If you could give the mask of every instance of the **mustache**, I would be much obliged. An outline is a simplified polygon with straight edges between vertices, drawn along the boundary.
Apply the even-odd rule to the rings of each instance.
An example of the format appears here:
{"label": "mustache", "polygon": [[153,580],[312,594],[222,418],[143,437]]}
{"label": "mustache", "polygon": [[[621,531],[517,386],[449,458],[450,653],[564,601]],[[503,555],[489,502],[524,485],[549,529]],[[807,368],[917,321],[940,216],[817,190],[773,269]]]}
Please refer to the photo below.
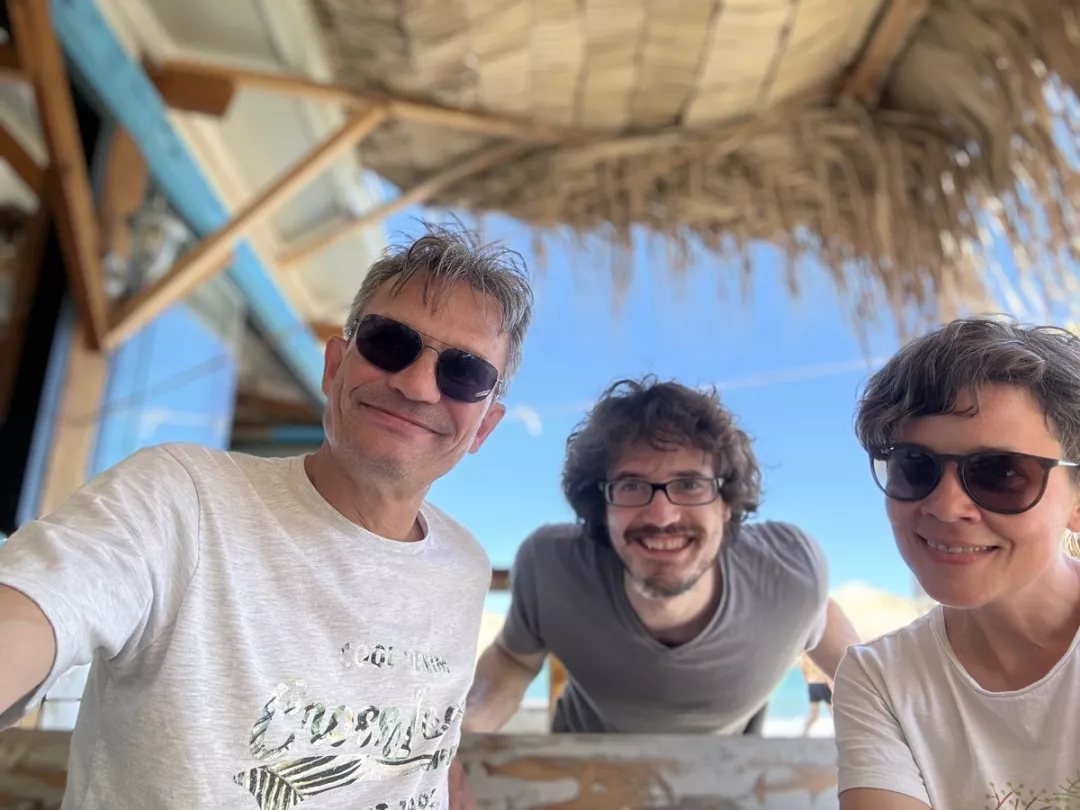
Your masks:
{"label": "mustache", "polygon": [[445,416],[432,406],[420,405],[402,397],[373,390],[363,390],[359,389],[352,392],[351,398],[354,403],[390,412],[404,417],[421,425],[439,435],[451,435],[455,430]]}
{"label": "mustache", "polygon": [[678,534],[686,536],[692,540],[699,540],[703,534],[702,528],[694,524],[682,522],[669,524],[662,526],[654,524],[645,524],[629,528],[623,533],[627,541],[638,541],[646,538]]}

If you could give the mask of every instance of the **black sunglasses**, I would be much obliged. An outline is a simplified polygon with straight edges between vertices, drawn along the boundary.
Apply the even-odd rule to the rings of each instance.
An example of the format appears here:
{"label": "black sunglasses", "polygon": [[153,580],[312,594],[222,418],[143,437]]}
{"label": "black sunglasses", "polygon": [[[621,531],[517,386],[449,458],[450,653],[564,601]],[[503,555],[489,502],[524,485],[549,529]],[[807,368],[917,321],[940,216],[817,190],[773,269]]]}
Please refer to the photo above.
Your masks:
{"label": "black sunglasses", "polygon": [[963,455],[936,453],[919,445],[899,444],[870,453],[874,480],[887,496],[899,501],[914,502],[928,497],[941,482],[946,461],[955,463],[962,488],[975,504],[988,511],[1003,514],[1020,514],[1036,506],[1045,493],[1050,471],[1056,467],[1080,467],[1080,463],[1007,451],[992,450]]}
{"label": "black sunglasses", "polygon": [[427,344],[424,335],[411,327],[393,319],[373,314],[364,317],[357,326],[354,337],[358,351],[368,362],[386,372],[397,373],[412,365],[426,348],[437,353],[435,376],[439,391],[450,399],[470,403],[480,402],[490,395],[499,383],[499,372],[489,361],[464,350],[455,348],[437,349]]}

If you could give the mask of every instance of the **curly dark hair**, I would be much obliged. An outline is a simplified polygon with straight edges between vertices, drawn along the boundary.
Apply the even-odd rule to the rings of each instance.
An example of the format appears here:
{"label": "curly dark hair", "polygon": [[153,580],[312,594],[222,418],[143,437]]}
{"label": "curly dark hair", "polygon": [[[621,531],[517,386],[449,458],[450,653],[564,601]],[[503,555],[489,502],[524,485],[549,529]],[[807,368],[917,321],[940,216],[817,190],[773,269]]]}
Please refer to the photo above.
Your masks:
{"label": "curly dark hair", "polygon": [[736,426],[734,416],[722,404],[715,388],[697,390],[675,382],[659,382],[652,374],[640,380],[621,380],[610,386],[585,418],[569,435],[562,479],[564,493],[589,538],[604,544],[610,544],[606,523],[606,506],[600,486],[615,461],[631,445],[646,442],[659,450],[668,450],[675,446],[686,446],[701,450],[714,458],[716,474],[724,479],[720,495],[732,511],[730,527],[737,527],[758,509],[761,493],[761,475],[748,435]]}

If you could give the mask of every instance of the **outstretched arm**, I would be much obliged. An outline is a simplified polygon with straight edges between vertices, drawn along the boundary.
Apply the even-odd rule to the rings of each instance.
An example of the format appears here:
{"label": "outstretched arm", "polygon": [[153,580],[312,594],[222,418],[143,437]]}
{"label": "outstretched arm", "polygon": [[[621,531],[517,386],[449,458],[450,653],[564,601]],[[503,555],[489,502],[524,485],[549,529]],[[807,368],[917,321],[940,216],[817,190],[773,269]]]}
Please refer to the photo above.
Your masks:
{"label": "outstretched arm", "polygon": [[547,653],[542,651],[525,655],[509,652],[501,635],[480,657],[468,698],[462,729],[469,732],[489,733],[496,731],[506,724],[518,709],[528,687],[542,668]]}
{"label": "outstretched arm", "polygon": [[860,639],[853,625],[838,604],[830,597],[826,607],[826,626],[820,641],[814,648],[808,651],[808,656],[819,669],[826,675],[831,686],[835,678],[838,667],[848,647],[859,643]]}

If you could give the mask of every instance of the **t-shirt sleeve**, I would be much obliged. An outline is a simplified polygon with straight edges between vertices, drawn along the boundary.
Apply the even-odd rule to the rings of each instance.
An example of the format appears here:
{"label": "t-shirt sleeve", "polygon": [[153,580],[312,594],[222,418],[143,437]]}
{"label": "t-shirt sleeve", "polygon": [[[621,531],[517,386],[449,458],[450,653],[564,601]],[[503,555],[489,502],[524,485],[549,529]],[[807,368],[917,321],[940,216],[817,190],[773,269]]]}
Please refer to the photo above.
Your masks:
{"label": "t-shirt sleeve", "polygon": [[826,629],[829,594],[829,567],[826,555],[816,540],[797,526],[787,523],[772,521],[766,525],[773,538],[773,547],[777,562],[788,570],[792,582],[801,583],[797,591],[800,602],[795,613],[809,618],[806,637],[803,647],[804,651],[813,650],[820,642]]}
{"label": "t-shirt sleeve", "polygon": [[0,729],[14,723],[42,698],[60,676],[73,666],[90,664],[95,655],[116,666],[128,661],[156,639],[172,621],[198,561],[199,505],[194,483],[186,468],[163,446],[140,451],[84,485],[53,513],[25,524],[0,546],[0,584],[22,592],[39,606],[51,624],[57,641],[56,660],[46,680],[31,694],[0,716]]}
{"label": "t-shirt sleeve", "polygon": [[536,556],[537,535],[533,534],[523,541],[516,554],[510,577],[511,601],[501,634],[502,641],[510,652],[522,655],[529,655],[545,651],[546,647],[539,626],[538,574]]}
{"label": "t-shirt sleeve", "polygon": [[838,789],[840,793],[855,788],[881,789],[908,795],[930,806],[930,801],[923,778],[899,722],[883,693],[883,683],[871,676],[856,647],[851,648],[841,661],[835,682],[833,709],[838,760]]}

